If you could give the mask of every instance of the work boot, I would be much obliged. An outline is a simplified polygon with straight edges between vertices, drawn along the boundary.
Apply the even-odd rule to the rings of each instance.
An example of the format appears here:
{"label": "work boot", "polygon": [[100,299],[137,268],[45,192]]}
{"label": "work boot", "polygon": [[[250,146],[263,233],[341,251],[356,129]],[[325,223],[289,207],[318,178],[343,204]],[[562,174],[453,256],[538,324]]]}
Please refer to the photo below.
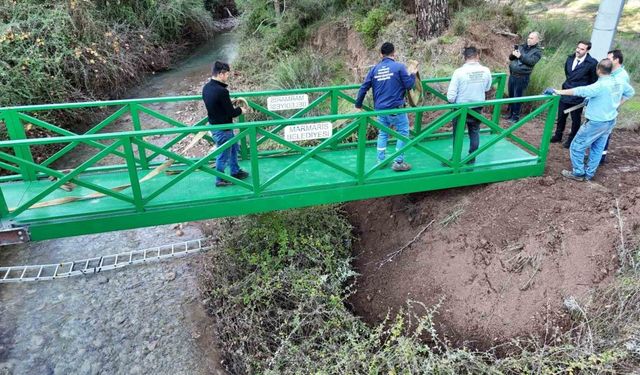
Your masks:
{"label": "work boot", "polygon": [[553,135],[550,141],[550,143],[560,143],[562,140],[562,135],[554,134],[556,135]]}
{"label": "work boot", "polygon": [[392,170],[400,172],[401,171],[407,171],[411,169],[411,167],[408,163],[404,162],[394,162],[392,166]]}
{"label": "work boot", "polygon": [[218,181],[215,183],[216,187],[223,187],[233,185],[233,183],[225,180],[220,180],[222,181]]}
{"label": "work boot", "polygon": [[582,182],[585,181],[585,176],[583,175],[574,175],[573,172],[566,170],[562,170],[561,175],[566,178],[569,179],[576,181]]}
{"label": "work boot", "polygon": [[249,173],[241,169],[236,173],[235,174],[231,174],[232,177],[242,180],[247,178],[248,176],[249,178]]}

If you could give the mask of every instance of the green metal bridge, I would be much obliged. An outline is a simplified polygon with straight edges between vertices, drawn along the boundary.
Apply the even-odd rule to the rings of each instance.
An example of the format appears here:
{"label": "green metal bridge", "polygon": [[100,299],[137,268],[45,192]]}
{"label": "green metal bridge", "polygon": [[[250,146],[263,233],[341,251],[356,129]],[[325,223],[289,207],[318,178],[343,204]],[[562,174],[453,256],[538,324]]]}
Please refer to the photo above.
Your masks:
{"label": "green metal bridge", "polygon": [[[6,129],[5,140],[0,142],[0,244],[39,240],[188,221],[231,216],[477,184],[542,175],[559,98],[547,95],[502,100],[507,75],[502,73],[492,76],[497,99],[479,103],[447,104],[443,93],[449,78],[423,79],[426,106],[380,111],[353,112],[353,104],[358,85],[258,92],[234,93],[232,97],[244,97],[253,111],[226,127],[237,129],[237,136],[220,148],[211,148],[204,155],[186,156],[176,149],[194,136],[214,129],[204,117],[188,124],[162,112],[162,107],[192,101],[194,106],[202,106],[201,96],[192,96],[0,108],[0,130]],[[381,126],[375,116],[408,112],[413,127],[403,149],[388,153],[384,163],[377,165],[375,137]],[[241,142],[241,167],[251,173],[248,180],[238,180],[226,175],[234,186],[215,188],[215,157],[235,141]],[[59,110],[66,114],[75,111],[105,113],[103,120],[83,134],[77,134],[48,122]],[[285,137],[286,128],[306,124],[331,129],[329,138],[300,141]],[[531,112],[515,124],[500,124],[500,107],[514,102],[523,102],[532,107]],[[467,155],[468,143],[464,124],[468,115],[478,118],[482,125],[479,150]],[[294,110],[269,110],[266,103],[284,96],[307,99],[308,105]],[[391,162],[401,151],[413,169],[400,173],[390,170]],[[107,132],[114,123],[128,124],[130,131]],[[454,144],[450,124],[455,120],[458,124]],[[164,125],[149,130],[150,121]],[[403,139],[396,131],[388,130],[394,138]],[[543,124],[538,131],[522,131]],[[33,156],[42,154],[47,149],[49,157]],[[471,109],[483,106],[481,114]],[[477,160],[473,166],[466,163],[473,158]]]}

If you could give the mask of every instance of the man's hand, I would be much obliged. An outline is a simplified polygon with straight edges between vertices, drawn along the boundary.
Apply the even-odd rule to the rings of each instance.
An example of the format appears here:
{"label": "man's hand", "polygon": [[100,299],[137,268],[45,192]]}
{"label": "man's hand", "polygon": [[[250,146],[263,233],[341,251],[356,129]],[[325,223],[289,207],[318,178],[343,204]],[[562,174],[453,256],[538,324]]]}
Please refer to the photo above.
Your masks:
{"label": "man's hand", "polygon": [[550,87],[546,88],[543,92],[543,95],[554,95],[556,94],[555,89],[554,89]]}
{"label": "man's hand", "polygon": [[514,50],[512,53],[516,58],[520,58],[521,56],[521,54],[519,50]]}

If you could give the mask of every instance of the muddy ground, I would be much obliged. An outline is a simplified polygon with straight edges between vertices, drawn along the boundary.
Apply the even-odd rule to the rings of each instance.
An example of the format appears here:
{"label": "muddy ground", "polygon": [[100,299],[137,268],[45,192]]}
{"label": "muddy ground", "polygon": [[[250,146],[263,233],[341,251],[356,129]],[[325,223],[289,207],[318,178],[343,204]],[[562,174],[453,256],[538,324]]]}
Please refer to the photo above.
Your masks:
{"label": "muddy ground", "polygon": [[[568,150],[552,143],[544,176],[499,183],[398,196],[347,204],[347,209],[360,237],[355,254],[354,266],[361,275],[357,280],[357,292],[350,300],[354,311],[371,324],[380,323],[389,312],[397,312],[410,299],[433,305],[441,302],[436,321],[439,331],[454,344],[486,349],[515,337],[534,335],[548,342],[553,340],[554,333],[565,328],[566,318],[563,301],[571,295],[585,302],[591,291],[610,282],[618,269],[618,248],[621,242],[618,208],[623,221],[623,232],[629,248],[640,232],[640,133],[630,130],[616,130],[613,135],[608,163],[599,169],[593,183],[569,181],[560,176],[560,170],[570,168]],[[540,138],[543,125],[539,124],[520,134],[524,139]],[[389,261],[389,255],[403,247],[406,249]]]}

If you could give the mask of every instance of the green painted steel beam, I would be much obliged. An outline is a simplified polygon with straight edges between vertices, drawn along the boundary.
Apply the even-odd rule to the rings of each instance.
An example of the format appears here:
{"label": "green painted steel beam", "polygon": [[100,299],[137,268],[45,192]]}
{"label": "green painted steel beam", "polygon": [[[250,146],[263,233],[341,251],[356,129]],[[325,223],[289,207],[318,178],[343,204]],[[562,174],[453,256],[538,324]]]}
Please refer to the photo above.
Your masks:
{"label": "green painted steel beam", "polygon": [[529,166],[508,168],[497,170],[475,171],[410,179],[411,183],[403,183],[393,180],[363,185],[336,186],[316,191],[296,192],[272,196],[235,198],[224,201],[215,201],[194,205],[179,205],[137,212],[133,209],[123,212],[84,217],[80,219],[55,222],[36,222],[28,224],[31,239],[35,241],[49,239],[166,224],[259,213],[324,204],[336,203],[418,192],[473,185],[542,175],[544,167],[541,163]]}

